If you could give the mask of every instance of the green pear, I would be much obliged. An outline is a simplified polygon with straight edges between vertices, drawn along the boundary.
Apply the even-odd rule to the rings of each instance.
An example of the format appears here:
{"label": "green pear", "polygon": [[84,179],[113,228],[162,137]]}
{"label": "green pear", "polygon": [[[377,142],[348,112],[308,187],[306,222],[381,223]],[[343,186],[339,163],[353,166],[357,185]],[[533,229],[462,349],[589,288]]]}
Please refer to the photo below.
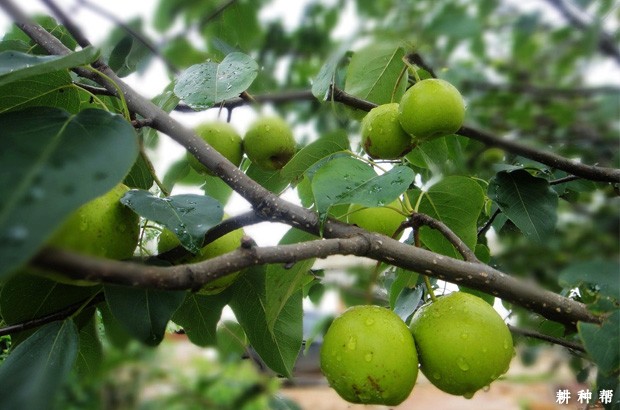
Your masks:
{"label": "green pear", "polygon": [[383,234],[391,237],[401,224],[406,218],[406,216],[389,207],[401,209],[401,205],[399,201],[395,200],[386,207],[367,207],[357,204],[352,204],[349,208],[349,212],[347,216],[347,222],[358,226],[369,231]]}
{"label": "green pear", "polygon": [[292,131],[286,122],[282,119],[278,117],[263,117],[251,124],[244,138],[244,149],[246,154],[251,161],[259,167],[266,170],[279,170],[295,155],[296,145]]}
{"label": "green pear", "polygon": [[406,91],[400,101],[398,118],[403,129],[412,136],[419,143],[434,138],[455,133],[463,124],[465,112],[465,104],[459,91],[451,84],[444,80],[438,79],[426,79],[416,83]]}
{"label": "green pear", "polygon": [[[178,263],[196,263],[225,254],[239,248],[244,233],[243,229],[237,229],[219,238],[203,247],[198,254],[176,261]],[[233,283],[241,272],[234,272],[218,279],[203,286],[197,293],[207,295],[212,295],[220,293]],[[181,243],[174,233],[168,229],[164,229],[158,239],[158,253],[163,253],[178,246]]]}
{"label": "green pear", "polygon": [[[225,122],[217,121],[202,124],[195,128],[195,133],[199,136],[208,144],[221,154],[236,166],[239,166],[243,157],[243,141],[241,137],[231,125]],[[202,175],[212,175],[214,174],[203,165],[192,155],[188,151],[187,158],[190,166],[197,172]]]}
{"label": "green pear", "polygon": [[333,321],[325,334],[320,353],[320,367],[331,387],[344,399],[352,403],[377,404],[396,406],[405,400],[410,394],[415,384],[418,374],[418,360],[415,343],[408,328],[401,318],[391,310],[382,307],[369,305],[352,306]]}
{"label": "green pear", "polygon": [[[47,243],[50,246],[81,253],[92,256],[118,260],[128,259],[132,257],[139,240],[139,216],[119,201],[129,188],[123,184],[119,184],[107,193],[83,205],[71,214],[65,222],[60,226]],[[66,284],[79,285],[94,285],[94,282],[72,280],[63,275],[57,273],[32,269],[32,273],[40,274]]]}
{"label": "green pear", "polygon": [[475,392],[487,386],[508,370],[514,353],[513,342],[510,331],[502,318],[492,306],[479,297],[463,292],[454,292],[421,306],[413,315],[410,326],[418,351],[421,370],[431,383],[441,390],[450,394],[471,398]]}
{"label": "green pear", "polygon": [[397,159],[408,153],[414,147],[414,142],[410,135],[402,128],[398,119],[399,107],[398,103],[382,104],[374,108],[363,118],[361,132],[363,150],[372,158],[377,159]]}

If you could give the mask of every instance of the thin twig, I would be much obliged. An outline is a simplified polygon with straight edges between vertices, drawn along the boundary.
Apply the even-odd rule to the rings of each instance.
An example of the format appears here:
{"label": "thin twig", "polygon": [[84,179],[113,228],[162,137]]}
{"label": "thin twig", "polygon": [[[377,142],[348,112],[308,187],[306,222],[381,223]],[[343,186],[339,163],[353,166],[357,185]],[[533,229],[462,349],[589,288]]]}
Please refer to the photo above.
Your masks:
{"label": "thin twig", "polygon": [[419,213],[414,213],[411,218],[411,226],[417,231],[418,228],[423,225],[427,226],[440,232],[456,249],[466,261],[474,263],[480,263],[472,250],[446,225],[444,223],[425,214]]}
{"label": "thin twig", "polygon": [[530,94],[538,97],[547,98],[554,98],[558,97],[571,98],[582,98],[585,96],[591,96],[603,94],[620,94],[620,88],[613,86],[585,87],[566,88],[548,87],[538,87],[531,84],[516,83],[510,84],[497,84],[474,80],[465,80],[462,84],[463,88],[473,88],[477,90],[492,91],[499,91],[523,94]]}
{"label": "thin twig", "polygon": [[585,352],[585,348],[580,344],[555,337],[543,334],[532,330],[520,328],[510,325],[507,326],[512,333],[523,336],[537,339],[545,341],[566,347],[572,350],[581,352]]}
{"label": "thin twig", "polygon": [[0,336],[12,334],[31,329],[56,321],[65,319],[80,309],[96,305],[104,301],[105,297],[103,292],[100,292],[85,305],[86,300],[72,304],[60,310],[44,316],[36,318],[23,322],[0,328]]}
{"label": "thin twig", "polygon": [[[249,105],[253,103],[266,104],[264,103],[279,104],[283,104],[298,101],[312,101],[316,102],[316,99],[310,90],[292,90],[275,93],[252,95],[253,101],[246,98],[239,97],[226,100],[223,102],[215,105],[210,108],[217,109],[226,109],[230,110],[242,106]],[[179,104],[175,109],[175,111],[182,112],[188,112],[192,113],[196,111],[185,104]]]}
{"label": "thin twig", "polygon": [[201,27],[207,24],[212,21],[225,11],[227,9],[234,4],[238,0],[228,0],[223,3],[214,9],[214,11],[208,15],[199,22],[199,26]]}
{"label": "thin twig", "polygon": [[492,225],[494,221],[497,217],[502,211],[498,208],[491,216],[482,227],[478,230],[477,235],[479,237],[484,236],[488,230]]}

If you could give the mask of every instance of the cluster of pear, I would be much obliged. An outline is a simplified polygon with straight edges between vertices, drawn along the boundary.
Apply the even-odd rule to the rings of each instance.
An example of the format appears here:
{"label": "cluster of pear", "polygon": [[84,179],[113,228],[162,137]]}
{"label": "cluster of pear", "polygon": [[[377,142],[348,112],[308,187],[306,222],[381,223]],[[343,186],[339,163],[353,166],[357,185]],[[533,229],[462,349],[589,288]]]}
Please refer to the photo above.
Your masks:
{"label": "cluster of pear", "polygon": [[[292,131],[288,125],[282,118],[274,116],[260,117],[249,127],[243,139],[233,126],[226,122],[216,121],[205,123],[196,127],[195,131],[202,139],[236,166],[239,166],[243,158],[244,152],[253,164],[263,169],[272,171],[281,169],[295,155],[296,143]],[[187,157],[190,166],[199,173],[205,175],[213,175],[210,171],[195,158],[189,151]]]}
{"label": "cluster of pear", "polygon": [[455,292],[422,305],[414,314],[408,327],[395,312],[383,307],[368,305],[349,308],[332,322],[324,337],[320,355],[321,369],[332,388],[344,399],[352,403],[373,404],[392,406],[398,405],[410,396],[416,382],[419,370],[438,388],[447,393],[471,398],[476,391],[486,387],[507,371],[513,355],[513,341],[507,325],[491,305],[474,295],[462,292]]}
{"label": "cluster of pear", "polygon": [[372,109],[362,120],[361,136],[363,149],[371,158],[388,160],[401,158],[414,148],[418,144],[431,139],[455,133],[463,124],[465,112],[465,104],[459,91],[451,84],[444,80],[438,79],[426,79],[417,82],[405,92],[399,103],[392,103],[380,105]]}

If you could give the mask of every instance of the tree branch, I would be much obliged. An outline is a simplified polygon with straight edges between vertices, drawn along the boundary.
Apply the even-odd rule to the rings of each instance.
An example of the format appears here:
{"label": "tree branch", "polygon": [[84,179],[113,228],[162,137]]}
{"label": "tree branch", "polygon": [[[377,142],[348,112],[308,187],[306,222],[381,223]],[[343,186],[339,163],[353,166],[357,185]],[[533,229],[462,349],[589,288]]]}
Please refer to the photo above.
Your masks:
{"label": "tree branch", "polygon": [[415,212],[411,218],[411,224],[414,229],[417,229],[423,225],[427,226],[440,232],[457,250],[466,261],[474,263],[480,263],[472,250],[447,226],[442,222],[431,217],[425,214]]}
{"label": "tree branch", "polygon": [[562,157],[553,153],[532,148],[513,141],[498,138],[488,133],[465,126],[463,126],[456,134],[480,141],[487,145],[498,147],[510,152],[533,160],[576,176],[593,181],[619,183],[620,181],[620,169],[592,166]]}
{"label": "tree branch", "polygon": [[573,325],[578,321],[598,323],[603,319],[588,310],[585,305],[512,277],[483,264],[469,262],[451,258],[395,241],[385,236],[367,232],[359,228],[331,221],[326,229],[332,232],[344,228],[355,235],[345,238],[321,239],[290,245],[243,248],[203,262],[169,267],[155,266],[93,258],[66,251],[46,249],[39,253],[32,261],[34,265],[66,274],[70,278],[140,287],[173,290],[198,288],[219,278],[248,267],[276,263],[288,264],[311,258],[324,258],[331,255],[353,255],[366,257],[438,278],[450,282],[478,289],[534,311],[551,320]]}
{"label": "tree branch", "polygon": [[533,338],[549,342],[555,344],[563,346],[575,351],[585,352],[585,348],[581,344],[569,341],[559,338],[551,336],[527,329],[520,328],[510,325],[507,326],[512,333],[526,337]]}
{"label": "tree branch", "polygon": [[[354,254],[385,262],[392,265],[416,271],[454,283],[463,283],[534,311],[549,319],[563,323],[580,321],[601,322],[601,318],[588,311],[583,304],[521,281],[487,266],[450,258],[404,244],[381,235],[368,233],[356,227],[329,219],[323,227],[324,240],[291,245],[265,248],[242,249],[195,265],[183,265],[165,268],[123,262],[100,260],[59,252],[43,251],[33,260],[36,264],[67,273],[75,278],[84,278],[136,286],[148,286],[171,289],[190,289],[226,274],[257,264],[290,262],[306,258],[323,257],[333,254]],[[321,225],[317,213],[283,200],[259,185],[188,129],[123,82],[117,75],[100,61],[92,65],[113,80],[115,86],[87,70],[75,69],[77,73],[93,79],[112,92],[116,92],[117,86],[124,95],[129,108],[143,117],[152,119],[154,128],[169,136],[190,151],[197,159],[250,203],[261,218],[290,225],[318,236]],[[52,54],[66,54],[70,52],[56,38],[28,20],[9,0],[5,0],[1,5],[28,35]]]}
{"label": "tree branch", "polygon": [[[568,22],[574,26],[584,31],[590,30],[589,23],[583,20],[582,18],[569,8],[567,4],[562,0],[547,0],[548,3],[561,13]],[[620,52],[615,41],[612,36],[611,36],[602,29],[601,29],[599,33],[598,48],[605,54],[613,58],[616,62],[620,64]]]}
{"label": "tree branch", "polygon": [[65,319],[81,309],[99,304],[105,300],[104,292],[101,292],[86,303],[86,300],[72,304],[60,310],[47,315],[20,323],[0,328],[0,336],[12,334],[31,329],[56,321]]}
{"label": "tree branch", "polygon": [[464,87],[473,88],[477,90],[492,91],[502,91],[522,94],[524,93],[533,95],[538,97],[549,98],[553,97],[580,98],[587,96],[602,94],[620,94],[620,88],[612,86],[586,87],[565,88],[545,87],[537,87],[527,83],[501,84],[497,84],[474,80],[466,80],[462,83]]}
{"label": "tree branch", "polygon": [[[204,246],[233,231],[241,228],[263,222],[263,219],[255,211],[248,211],[248,212],[226,219],[206,232],[202,245]],[[171,262],[180,260],[192,254],[180,245],[172,249],[155,256],[153,257],[156,259],[169,261]]]}

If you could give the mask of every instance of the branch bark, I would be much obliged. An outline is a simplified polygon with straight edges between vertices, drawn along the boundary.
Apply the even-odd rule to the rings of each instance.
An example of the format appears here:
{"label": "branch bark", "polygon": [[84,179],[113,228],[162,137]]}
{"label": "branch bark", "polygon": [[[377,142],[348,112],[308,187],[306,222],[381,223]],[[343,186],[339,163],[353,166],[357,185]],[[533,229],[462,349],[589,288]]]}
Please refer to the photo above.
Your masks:
{"label": "branch bark", "polygon": [[[586,31],[590,30],[589,23],[583,20],[580,16],[570,9],[568,5],[562,0],[547,0],[548,3],[559,11],[569,23],[581,30]],[[603,53],[614,59],[620,65],[620,50],[617,45],[615,40],[608,33],[601,29],[599,33],[598,46],[599,50]]]}
{"label": "branch bark", "polygon": [[[322,230],[326,239],[293,245],[261,248],[241,249],[196,265],[184,265],[167,268],[115,261],[99,260],[65,252],[45,250],[33,259],[35,264],[68,273],[71,277],[163,289],[190,289],[229,273],[254,265],[272,263],[288,263],[303,259],[339,254],[350,254],[364,256],[396,266],[416,271],[454,283],[463,283],[529,309],[555,321],[572,324],[578,321],[600,322],[601,318],[589,312],[583,304],[521,281],[485,265],[458,260],[406,245],[382,235],[368,233],[359,228],[329,219]],[[250,203],[261,218],[275,222],[281,222],[314,234],[319,235],[320,222],[316,213],[283,200],[259,185],[189,130],[127,85],[106,65],[99,61],[92,65],[112,80],[114,85],[88,70],[75,69],[78,74],[94,80],[115,94],[118,88],[124,95],[130,110],[152,120],[153,127],[167,135],[190,151],[197,159]],[[0,4],[27,34],[52,54],[63,54],[71,53],[56,38],[29,20],[8,0]],[[343,94],[334,98],[345,99]]]}

